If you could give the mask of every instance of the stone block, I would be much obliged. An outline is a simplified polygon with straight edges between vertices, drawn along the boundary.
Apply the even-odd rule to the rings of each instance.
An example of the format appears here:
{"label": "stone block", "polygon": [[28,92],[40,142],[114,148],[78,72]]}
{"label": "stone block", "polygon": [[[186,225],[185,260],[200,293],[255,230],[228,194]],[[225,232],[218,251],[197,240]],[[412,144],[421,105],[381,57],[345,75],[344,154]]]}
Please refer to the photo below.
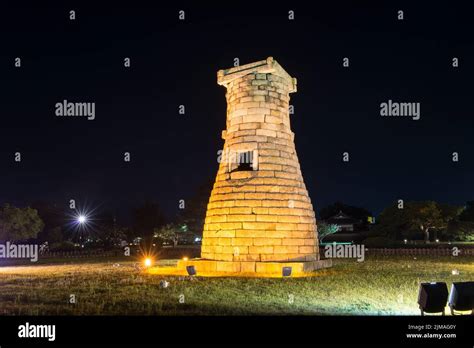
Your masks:
{"label": "stone block", "polygon": [[273,254],[274,252],[274,248],[278,248],[278,246],[272,247],[274,246],[249,246],[249,253],[252,254]]}
{"label": "stone block", "polygon": [[218,245],[223,246],[228,246],[232,245],[232,242],[233,238],[224,238],[220,237],[218,240]]}
{"label": "stone block", "polygon": [[286,245],[284,246],[275,246],[274,249],[274,253],[277,254],[283,254],[294,253],[298,253],[299,251],[298,246],[290,246]]}
{"label": "stone block", "polygon": [[252,214],[254,208],[255,209],[257,208],[243,207],[236,207],[234,208],[229,208],[229,213],[232,214]]}
{"label": "stone block", "polygon": [[277,133],[276,131],[265,129],[257,129],[256,131],[256,135],[261,135],[271,137],[276,137]]}
{"label": "stone block", "polygon": [[243,222],[242,225],[243,229],[252,230],[265,230],[267,231],[272,230],[276,230],[276,225],[275,223],[261,222]]}
{"label": "stone block", "polygon": [[289,246],[304,246],[305,244],[305,239],[292,238],[282,239],[282,245]]}
{"label": "stone block", "polygon": [[257,187],[253,185],[245,185],[241,186],[237,186],[232,188],[232,191],[235,192],[247,192],[251,193],[255,192]]}
{"label": "stone block", "polygon": [[205,220],[205,223],[209,223],[220,222],[227,222],[227,215],[216,215],[212,216],[208,216]]}
{"label": "stone block", "polygon": [[293,223],[278,223],[277,226],[276,230],[279,231],[291,231],[296,230],[297,226],[297,224]]}
{"label": "stone block", "polygon": [[315,247],[313,246],[299,246],[299,248],[298,252],[301,253],[314,253],[315,251]]}
{"label": "stone block", "polygon": [[246,199],[244,200],[239,200],[235,201],[235,207],[242,207],[240,206],[247,207],[252,207],[252,208],[256,207],[260,207],[262,206],[262,202],[261,200],[251,199]]}
{"label": "stone block", "polygon": [[266,238],[253,238],[253,245],[258,246],[268,246],[281,245],[282,243],[282,239],[276,238],[270,238],[264,237]]}
{"label": "stone block", "polygon": [[245,199],[252,200],[259,200],[267,198],[265,193],[245,193]]}
{"label": "stone block", "polygon": [[274,261],[278,262],[287,261],[288,259],[288,257],[284,254],[262,254],[261,257],[261,261],[264,262],[274,262]]}
{"label": "stone block", "polygon": [[231,253],[218,253],[214,254],[214,260],[225,261],[233,261],[234,259],[234,255]]}
{"label": "stone block", "polygon": [[241,270],[239,270],[243,273],[255,273],[256,271],[256,262],[241,262]]}
{"label": "stone block", "polygon": [[[234,238],[235,236],[235,230],[219,230],[212,233],[212,236],[217,238],[221,237],[222,238]],[[208,235],[207,234],[205,239],[207,239],[207,237],[212,237]],[[203,242],[204,244],[204,241]]]}
{"label": "stone block", "polygon": [[252,246],[254,238],[242,238],[237,237],[232,239],[232,245],[237,246]]}
{"label": "stone block", "polygon": [[[249,171],[241,171],[237,172],[233,172],[230,174],[230,178],[233,180],[244,179],[248,179],[254,177],[253,172]],[[238,198],[245,198],[242,196]]]}
{"label": "stone block", "polygon": [[253,221],[262,222],[271,222],[276,223],[278,219],[278,217],[274,215],[262,215],[258,214],[260,215],[254,215],[255,218],[256,216],[256,220]]}
{"label": "stone block", "polygon": [[234,261],[249,262],[249,261],[253,262],[260,261],[260,254],[243,254],[239,255],[234,255]]}
{"label": "stone block", "polygon": [[240,214],[238,215],[228,215],[227,217],[227,221],[232,222],[251,222],[256,221],[256,216],[251,214]]}
{"label": "stone block", "polygon": [[[265,237],[268,238],[278,238],[282,239],[291,238],[291,234],[287,231],[276,230],[274,231],[266,231],[265,233]],[[279,226],[280,224],[276,225]]]}
{"label": "stone block", "polygon": [[[255,121],[251,122],[247,120],[249,120],[248,118],[246,119],[247,123],[243,123],[239,125],[237,130],[246,130],[251,129],[253,130],[260,129],[260,126],[261,127],[259,122],[262,122],[260,121]],[[253,116],[255,116],[254,114]],[[247,115],[246,117],[248,117]]]}
{"label": "stone block", "polygon": [[[279,124],[283,123],[282,118],[280,117],[275,116],[271,116],[267,114],[265,115],[264,121],[267,123]],[[270,110],[270,113],[274,111],[275,110]]]}
{"label": "stone block", "polygon": [[217,262],[216,265],[216,271],[219,272],[240,272],[241,270],[241,263],[239,262]]}
{"label": "stone block", "polygon": [[268,209],[270,208],[253,207],[255,208],[250,208],[252,209],[252,213],[257,214],[268,214]]}
{"label": "stone block", "polygon": [[239,238],[257,238],[261,237],[262,238],[266,237],[266,231],[264,230],[236,230],[236,237]]}
{"label": "stone block", "polygon": [[[243,118],[242,122],[247,123],[264,122],[265,120],[265,115],[263,114],[257,114],[253,113],[255,114],[249,114],[245,116],[242,116]],[[248,110],[254,110],[259,108],[252,108]],[[240,127],[241,130],[245,129],[244,127]],[[254,127],[252,127],[248,129],[254,129]]]}
{"label": "stone block", "polygon": [[[255,102],[265,102],[266,98],[265,100],[265,96],[259,95],[254,95],[253,97],[253,101]],[[259,104],[260,107],[260,103]]]}
{"label": "stone block", "polygon": [[278,222],[287,223],[298,223],[300,221],[299,216],[282,216],[278,215]]}

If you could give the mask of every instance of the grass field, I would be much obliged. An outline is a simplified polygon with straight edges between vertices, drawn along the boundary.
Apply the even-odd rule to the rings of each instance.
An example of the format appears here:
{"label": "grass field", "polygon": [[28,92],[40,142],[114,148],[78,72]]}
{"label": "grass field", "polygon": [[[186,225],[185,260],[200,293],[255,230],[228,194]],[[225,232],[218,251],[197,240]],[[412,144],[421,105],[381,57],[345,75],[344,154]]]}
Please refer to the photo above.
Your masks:
{"label": "grass field", "polygon": [[[392,257],[368,257],[365,262],[359,263],[353,260],[336,260],[333,268],[319,271],[315,277],[285,279],[231,278],[196,278],[152,275],[135,269],[133,262],[111,259],[106,262],[102,260],[82,260],[30,266],[0,267],[0,314],[5,315],[305,315],[401,315],[420,314],[416,303],[419,282],[444,281],[450,286],[452,281],[474,281],[474,259],[465,257],[441,257],[436,259],[427,257]],[[164,278],[170,283],[168,288],[161,288],[159,284]],[[70,294],[76,295],[76,304],[69,304]],[[452,275],[453,270],[459,271],[459,275]]]}

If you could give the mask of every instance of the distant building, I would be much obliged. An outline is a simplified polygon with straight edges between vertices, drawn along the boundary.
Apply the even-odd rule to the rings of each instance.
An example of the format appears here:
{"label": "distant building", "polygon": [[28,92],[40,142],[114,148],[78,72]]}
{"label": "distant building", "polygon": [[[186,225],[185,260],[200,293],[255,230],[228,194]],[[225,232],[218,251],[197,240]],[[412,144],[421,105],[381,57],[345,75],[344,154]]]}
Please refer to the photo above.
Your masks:
{"label": "distant building", "polygon": [[352,218],[341,211],[339,211],[339,213],[325,220],[326,224],[333,224],[339,226],[339,230],[338,233],[341,233],[354,232],[355,228],[355,226],[361,223],[361,221],[357,219]]}
{"label": "distant building", "polygon": [[178,244],[180,245],[184,245],[201,244],[201,236],[191,232],[182,232],[178,234]]}

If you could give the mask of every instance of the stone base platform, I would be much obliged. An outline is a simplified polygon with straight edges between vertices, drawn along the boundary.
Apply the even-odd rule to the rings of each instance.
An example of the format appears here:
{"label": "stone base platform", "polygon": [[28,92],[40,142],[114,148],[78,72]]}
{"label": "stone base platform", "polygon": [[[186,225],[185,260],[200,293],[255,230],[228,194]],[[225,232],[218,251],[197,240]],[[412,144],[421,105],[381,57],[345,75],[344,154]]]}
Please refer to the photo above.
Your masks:
{"label": "stone base platform", "polygon": [[292,267],[292,272],[291,276],[300,276],[311,275],[311,272],[320,269],[332,267],[332,260],[330,259],[313,261],[265,262],[233,261],[221,261],[201,259],[192,259],[190,260],[179,260],[176,269],[179,271],[186,271],[186,266],[194,266],[196,270],[197,275],[208,276],[215,274],[221,275],[264,277],[275,277],[282,276],[282,271],[283,267]]}

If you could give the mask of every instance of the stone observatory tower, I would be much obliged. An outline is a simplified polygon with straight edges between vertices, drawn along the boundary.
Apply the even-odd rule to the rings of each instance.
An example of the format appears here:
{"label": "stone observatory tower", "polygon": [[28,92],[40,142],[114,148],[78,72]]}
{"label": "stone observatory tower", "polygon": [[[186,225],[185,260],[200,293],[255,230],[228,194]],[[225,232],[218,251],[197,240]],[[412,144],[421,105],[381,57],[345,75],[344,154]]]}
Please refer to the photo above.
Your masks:
{"label": "stone observatory tower", "polygon": [[289,94],[296,92],[296,79],[292,77],[270,56],[266,60],[218,71],[218,84],[226,87],[227,113],[226,129],[221,134],[225,141],[223,149],[219,154],[219,168],[207,209],[202,242],[201,259],[180,262],[181,267],[185,265],[194,265],[197,272],[281,273],[284,267],[291,267],[293,274],[310,271],[330,265],[330,260],[320,261],[315,216],[309,195],[304,183],[294,143],[294,134],[290,129]]}

